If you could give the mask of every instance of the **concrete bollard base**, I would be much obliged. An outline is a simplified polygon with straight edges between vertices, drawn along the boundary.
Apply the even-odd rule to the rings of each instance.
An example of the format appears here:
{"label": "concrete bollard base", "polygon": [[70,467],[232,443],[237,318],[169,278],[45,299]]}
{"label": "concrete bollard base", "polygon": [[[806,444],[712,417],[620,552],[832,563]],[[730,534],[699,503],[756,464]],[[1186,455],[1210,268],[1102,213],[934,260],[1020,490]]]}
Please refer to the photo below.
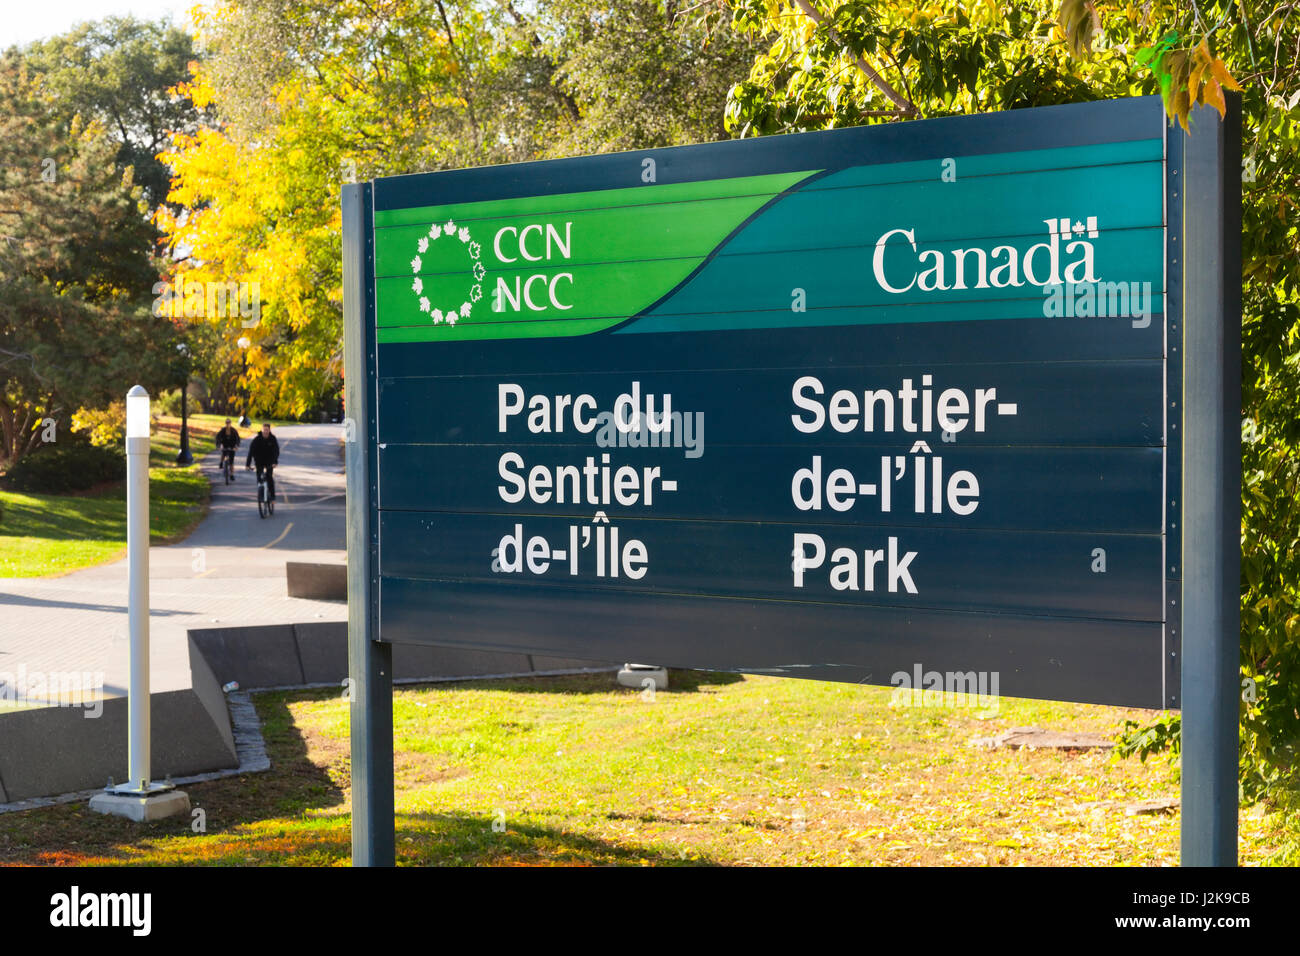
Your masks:
{"label": "concrete bollard base", "polygon": [[97,812],[125,817],[136,822],[150,822],[189,812],[191,807],[188,795],[181,790],[169,790],[164,792],[145,796],[111,793],[107,792],[96,794],[90,801],[90,809]]}
{"label": "concrete bollard base", "polygon": [[617,682],[623,686],[640,689],[645,687],[645,680],[652,680],[655,691],[662,691],[668,689],[668,674],[666,668],[654,665],[635,664],[627,663],[618,671]]}

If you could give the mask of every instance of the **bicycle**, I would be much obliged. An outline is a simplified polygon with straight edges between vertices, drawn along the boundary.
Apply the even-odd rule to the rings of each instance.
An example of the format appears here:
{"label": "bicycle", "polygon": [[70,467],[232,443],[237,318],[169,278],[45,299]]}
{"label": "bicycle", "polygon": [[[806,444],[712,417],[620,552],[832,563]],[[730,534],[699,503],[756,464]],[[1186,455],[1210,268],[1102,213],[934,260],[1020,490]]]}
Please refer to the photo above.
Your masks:
{"label": "bicycle", "polygon": [[258,505],[259,517],[263,519],[274,513],[274,501],[270,496],[267,481],[269,470],[264,470],[258,480]]}
{"label": "bicycle", "polygon": [[234,454],[233,450],[223,450],[220,468],[223,474],[225,484],[229,485],[235,481],[234,462]]}

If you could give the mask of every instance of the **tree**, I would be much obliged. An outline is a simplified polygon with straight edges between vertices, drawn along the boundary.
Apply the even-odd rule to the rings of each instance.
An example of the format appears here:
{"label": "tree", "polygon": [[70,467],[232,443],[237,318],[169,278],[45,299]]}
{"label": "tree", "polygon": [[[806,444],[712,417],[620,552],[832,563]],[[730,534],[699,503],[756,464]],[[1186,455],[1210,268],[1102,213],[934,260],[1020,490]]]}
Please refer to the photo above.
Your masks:
{"label": "tree", "polygon": [[12,464],[49,438],[44,420],[55,419],[55,435],[78,406],[108,404],[136,380],[150,386],[165,381],[172,361],[170,325],[154,321],[144,307],[155,276],[150,263],[150,234],[138,187],[114,168],[115,146],[98,125],[66,125],[42,96],[19,54],[0,57],[0,460]]}
{"label": "tree", "polygon": [[165,21],[151,22],[128,17],[112,17],[79,25],[68,33],[30,45],[23,54],[40,90],[66,124],[79,117],[83,123],[98,122],[117,146],[115,161],[120,171],[131,166],[134,180],[150,207],[158,206],[168,192],[170,175],[158,155],[167,144],[169,133],[194,131],[201,116],[191,100],[175,93],[174,88],[189,78],[189,64],[197,57],[189,33]]}
{"label": "tree", "polygon": [[[1300,3],[1223,2],[1121,4],[1087,0],[1023,0],[994,4],[967,2],[935,6],[855,0],[728,0],[737,27],[763,39],[767,47],[729,97],[729,128],[742,135],[813,129],[1159,92],[1173,121],[1187,124],[1190,107],[1200,102],[1223,109],[1223,89],[1243,88],[1243,323],[1242,656],[1241,758],[1243,793],[1279,799],[1298,785],[1297,750],[1300,742],[1300,468],[1300,301],[1295,264],[1300,253],[1300,58]],[[1130,737],[1131,750],[1177,746],[1177,717],[1139,728]]]}
{"label": "tree", "polygon": [[732,84],[745,75],[760,46],[746,35],[731,29],[728,18],[714,5],[701,6],[667,0],[634,0],[613,5],[605,0],[552,0],[537,4],[533,14],[522,15],[512,2],[505,5],[520,39],[517,86],[521,92],[529,88],[528,76],[551,97],[554,109],[538,114],[553,121],[546,156],[566,156],[714,141],[730,137],[724,125],[725,97]]}

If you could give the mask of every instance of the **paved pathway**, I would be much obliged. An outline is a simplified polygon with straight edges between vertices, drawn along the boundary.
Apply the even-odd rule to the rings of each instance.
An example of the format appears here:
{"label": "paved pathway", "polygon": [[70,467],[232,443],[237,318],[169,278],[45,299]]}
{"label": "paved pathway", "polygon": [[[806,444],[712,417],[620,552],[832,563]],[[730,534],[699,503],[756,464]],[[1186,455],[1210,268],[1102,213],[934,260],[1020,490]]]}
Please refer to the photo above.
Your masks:
{"label": "paved pathway", "polygon": [[[237,482],[227,487],[216,470],[217,455],[209,454],[201,466],[214,483],[210,514],[182,544],[150,548],[152,690],[157,692],[190,686],[186,631],[194,627],[346,620],[346,604],[287,598],[284,565],[289,561],[345,561],[344,477],[339,425],[295,425],[277,429],[282,461],[276,472],[277,498],[275,515],[263,520],[257,515],[254,473],[242,470],[248,441],[239,449]],[[24,667],[27,672],[103,672],[105,696],[125,696],[127,683],[126,561],[122,560],[55,578],[0,578],[0,681]]]}

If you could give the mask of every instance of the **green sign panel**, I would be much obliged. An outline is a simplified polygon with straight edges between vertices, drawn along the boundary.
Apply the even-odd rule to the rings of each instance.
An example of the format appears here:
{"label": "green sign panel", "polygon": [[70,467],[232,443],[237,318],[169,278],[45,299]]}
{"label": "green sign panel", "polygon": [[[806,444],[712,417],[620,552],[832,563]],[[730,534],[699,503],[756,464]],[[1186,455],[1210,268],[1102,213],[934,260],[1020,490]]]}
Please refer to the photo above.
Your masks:
{"label": "green sign panel", "polygon": [[378,342],[385,343],[584,335],[612,328],[636,333],[1041,316],[1044,287],[1123,281],[1125,303],[1133,292],[1148,313],[1163,309],[1163,137],[1119,143],[857,166],[834,171],[816,170],[375,211]]}

